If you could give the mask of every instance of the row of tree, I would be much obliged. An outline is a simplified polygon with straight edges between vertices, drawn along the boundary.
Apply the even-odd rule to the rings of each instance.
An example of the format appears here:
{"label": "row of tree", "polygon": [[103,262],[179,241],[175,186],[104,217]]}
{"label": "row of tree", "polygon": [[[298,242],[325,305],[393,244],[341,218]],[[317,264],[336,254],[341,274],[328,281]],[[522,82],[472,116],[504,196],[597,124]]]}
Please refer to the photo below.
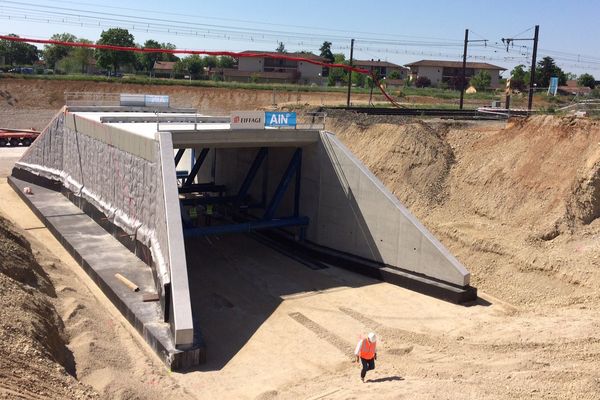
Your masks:
{"label": "row of tree", "polygon": [[[195,55],[189,56],[181,59],[171,53],[136,53],[125,51],[102,50],[83,47],[73,47],[54,44],[45,45],[42,51],[30,44],[6,40],[0,40],[0,58],[4,58],[5,65],[32,65],[38,61],[43,60],[47,68],[67,73],[85,73],[94,59],[98,67],[115,72],[126,66],[129,70],[152,72],[156,61],[176,62],[175,71],[181,73],[189,73],[196,76],[200,75],[205,67],[215,67],[230,68],[234,66],[235,60],[230,57],[202,57]],[[127,29],[113,28],[102,32],[97,44],[127,47],[139,47],[170,50],[176,49],[175,45],[168,43],[161,43],[155,40],[148,40],[142,45],[136,44],[134,37]],[[52,35],[51,40],[63,42],[69,42],[85,44],[92,44],[92,41],[82,38],[78,38],[70,33],[61,33]],[[19,37],[12,34],[8,36]]]}
{"label": "row of tree", "polygon": [[[559,77],[559,86],[566,85],[567,80],[577,80],[577,84],[582,87],[586,87],[595,88],[595,78],[590,74],[584,73],[578,77],[574,74],[565,72],[557,66],[553,58],[549,57],[544,57],[536,66],[534,82],[538,87],[545,88],[549,87],[551,77]],[[511,88],[518,90],[525,90],[529,85],[531,74],[530,70],[527,70],[525,65],[517,65],[511,72]]]}
{"label": "row of tree", "polygon": [[[125,51],[104,50],[81,47],[71,47],[51,44],[46,46],[40,51],[35,46],[25,43],[6,40],[0,40],[0,58],[4,57],[5,65],[32,65],[41,58],[48,68],[68,73],[85,73],[90,63],[94,59],[100,68],[117,72],[121,67],[128,66],[130,70],[152,72],[156,61],[176,62],[174,71],[181,74],[186,73],[196,78],[203,74],[204,68],[233,68],[236,61],[230,57],[220,57],[192,55],[181,59],[170,53],[136,53]],[[148,40],[141,46],[135,43],[134,37],[127,29],[113,28],[102,32],[97,44],[127,47],[139,47],[170,50],[177,48],[172,43],[161,43],[155,40]],[[550,77],[559,77],[559,85],[565,85],[567,80],[577,78],[574,74],[563,72],[551,57],[545,57],[536,65],[535,82],[538,87],[549,87]],[[524,91],[529,84],[530,74],[524,65],[518,65],[511,72],[511,88]],[[329,63],[348,64],[343,53],[331,53],[332,42],[325,41],[320,49],[320,56],[326,59]],[[324,69],[323,76],[327,77],[329,86],[347,82],[349,73],[342,69],[336,68],[331,70]],[[57,41],[91,44],[90,40],[79,38],[69,33],[54,34],[51,39]],[[481,73],[471,78],[470,84],[478,88],[489,87],[490,74]],[[357,86],[372,85],[371,79],[361,74],[352,74],[352,83]],[[578,79],[578,85],[594,88],[595,80],[591,74],[582,74]],[[286,53],[284,44],[279,42],[276,52]],[[417,86],[427,86],[427,82],[416,82]]]}

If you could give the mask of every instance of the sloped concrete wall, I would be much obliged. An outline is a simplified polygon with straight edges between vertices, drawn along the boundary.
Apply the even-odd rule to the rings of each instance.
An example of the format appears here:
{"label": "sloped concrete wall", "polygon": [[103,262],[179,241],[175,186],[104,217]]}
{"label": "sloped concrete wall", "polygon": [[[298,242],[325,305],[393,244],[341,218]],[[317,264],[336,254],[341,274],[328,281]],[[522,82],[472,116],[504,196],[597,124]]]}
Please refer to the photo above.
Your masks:
{"label": "sloped concrete wall", "polygon": [[408,210],[331,132],[321,132],[320,185],[318,207],[317,230],[316,234],[307,237],[317,244],[397,267],[461,286],[469,285],[470,273]]}
{"label": "sloped concrete wall", "polygon": [[[184,254],[183,240],[178,243],[171,243],[167,216],[173,207],[179,217],[179,203],[167,204],[167,191],[177,199],[174,162],[172,157],[164,161],[169,164],[167,170],[173,179],[165,179],[158,140],[122,131],[117,128],[82,118],[63,109],[36,140],[15,167],[60,182],[77,196],[83,198],[105,214],[110,221],[149,248],[158,280],[157,288],[164,295],[164,288],[172,283],[174,270],[178,272],[178,289],[187,297],[187,301],[179,301],[172,305],[179,308],[178,315],[190,320],[175,327],[175,345],[192,344],[193,336],[185,260],[177,259],[177,265],[173,265],[173,256],[170,251]],[[169,183],[170,187],[165,187],[165,182]],[[169,152],[173,152],[172,143]],[[183,278],[185,285],[180,284]],[[180,246],[173,250],[173,246]]]}
{"label": "sloped concrete wall", "polygon": [[[307,240],[316,244],[369,260],[403,269],[463,287],[469,284],[470,276],[468,271],[332,133],[321,132],[320,143],[303,147],[300,207],[301,215],[311,218],[306,234]],[[233,148],[229,149],[217,149],[216,168],[216,183],[227,185],[229,194],[236,194],[259,148]],[[269,149],[268,159],[258,174],[250,191],[254,200],[261,200],[263,184],[266,186],[267,202],[272,196],[296,148],[284,148],[274,147]],[[293,211],[293,186],[292,182],[276,216],[282,217],[291,215]],[[265,210],[252,210],[255,216],[260,217]]]}

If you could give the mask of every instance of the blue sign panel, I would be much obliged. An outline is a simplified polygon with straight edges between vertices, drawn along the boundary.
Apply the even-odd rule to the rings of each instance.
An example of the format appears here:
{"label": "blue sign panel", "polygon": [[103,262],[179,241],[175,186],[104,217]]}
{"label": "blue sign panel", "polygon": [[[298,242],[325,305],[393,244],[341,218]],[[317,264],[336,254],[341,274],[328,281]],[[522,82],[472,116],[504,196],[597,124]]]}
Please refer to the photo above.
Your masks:
{"label": "blue sign panel", "polygon": [[550,84],[548,90],[548,94],[551,94],[555,96],[557,93],[559,78],[557,77],[551,77],[550,80]]}
{"label": "blue sign panel", "polygon": [[265,112],[265,126],[270,127],[296,127],[296,112]]}

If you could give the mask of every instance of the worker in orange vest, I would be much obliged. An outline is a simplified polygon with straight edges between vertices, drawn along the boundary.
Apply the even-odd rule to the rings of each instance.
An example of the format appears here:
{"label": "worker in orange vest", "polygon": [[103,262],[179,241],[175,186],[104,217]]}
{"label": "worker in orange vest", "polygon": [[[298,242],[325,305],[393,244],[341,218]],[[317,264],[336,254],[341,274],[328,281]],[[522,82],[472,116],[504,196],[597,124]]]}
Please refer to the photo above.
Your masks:
{"label": "worker in orange vest", "polygon": [[376,337],[375,333],[371,332],[367,336],[367,338],[361,339],[358,343],[355,350],[356,359],[355,362],[361,361],[362,365],[361,375],[361,379],[364,383],[364,381],[367,371],[375,369],[375,360],[377,359],[376,346]]}

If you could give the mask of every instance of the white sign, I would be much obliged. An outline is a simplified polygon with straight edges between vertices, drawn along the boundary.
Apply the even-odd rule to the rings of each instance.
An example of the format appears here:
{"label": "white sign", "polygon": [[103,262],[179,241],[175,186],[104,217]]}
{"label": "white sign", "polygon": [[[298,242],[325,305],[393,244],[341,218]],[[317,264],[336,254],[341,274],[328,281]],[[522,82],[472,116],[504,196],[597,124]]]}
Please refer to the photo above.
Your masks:
{"label": "white sign", "polygon": [[231,116],[230,123],[231,129],[264,129],[265,125],[265,113],[261,111],[232,111]]}
{"label": "white sign", "polygon": [[169,107],[169,105],[170,99],[168,95],[145,95],[145,105],[148,106]]}

